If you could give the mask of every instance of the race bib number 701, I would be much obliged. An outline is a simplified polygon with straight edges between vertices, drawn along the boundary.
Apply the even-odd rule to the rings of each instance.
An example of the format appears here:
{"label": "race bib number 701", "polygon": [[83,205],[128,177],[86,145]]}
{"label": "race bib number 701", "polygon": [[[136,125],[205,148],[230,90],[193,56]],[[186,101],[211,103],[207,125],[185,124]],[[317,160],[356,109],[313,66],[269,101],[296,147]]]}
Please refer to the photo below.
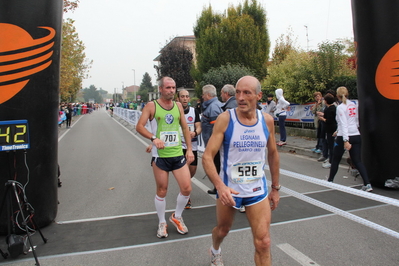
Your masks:
{"label": "race bib number 701", "polygon": [[160,139],[165,143],[165,147],[179,146],[179,135],[178,131],[161,131],[160,134]]}

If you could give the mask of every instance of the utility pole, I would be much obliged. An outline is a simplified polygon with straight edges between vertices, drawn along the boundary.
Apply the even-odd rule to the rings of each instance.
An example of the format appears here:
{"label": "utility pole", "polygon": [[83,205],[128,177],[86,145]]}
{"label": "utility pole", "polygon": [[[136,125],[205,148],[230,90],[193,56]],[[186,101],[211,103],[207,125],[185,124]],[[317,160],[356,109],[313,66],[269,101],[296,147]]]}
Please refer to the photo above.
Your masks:
{"label": "utility pole", "polygon": [[134,73],[134,86],[133,84],[134,92],[134,101],[136,101],[136,96],[135,83],[135,69],[132,69]]}
{"label": "utility pole", "polygon": [[306,25],[303,26],[306,28],[306,32],[307,46],[307,51],[309,51],[309,43],[308,30],[308,26]]}
{"label": "utility pole", "polygon": [[124,82],[122,82],[122,88],[121,99],[124,100],[123,98],[124,92]]}

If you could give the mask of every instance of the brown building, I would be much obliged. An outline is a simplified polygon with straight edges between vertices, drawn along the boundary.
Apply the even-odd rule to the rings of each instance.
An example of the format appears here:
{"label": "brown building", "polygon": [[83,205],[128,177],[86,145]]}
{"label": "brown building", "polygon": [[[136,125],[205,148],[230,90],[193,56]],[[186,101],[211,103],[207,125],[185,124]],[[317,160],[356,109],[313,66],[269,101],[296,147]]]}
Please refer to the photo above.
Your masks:
{"label": "brown building", "polygon": [[123,100],[130,99],[134,99],[134,96],[137,95],[137,91],[138,92],[140,87],[136,85],[131,85],[133,86],[130,86],[123,88],[122,98]]}
{"label": "brown building", "polygon": [[[160,50],[159,55],[152,61],[158,62],[158,67],[160,63],[160,58],[162,51],[171,45],[176,44],[182,45],[186,47],[192,52],[193,56],[193,63],[196,64],[196,55],[195,48],[196,40],[194,35],[189,35],[191,36],[179,36],[174,38]],[[184,88],[189,92],[191,98],[195,96],[195,89],[193,88]]]}
{"label": "brown building", "polygon": [[160,50],[159,55],[152,61],[158,62],[159,65],[159,63],[160,57],[163,50],[167,48],[169,46],[173,44],[177,44],[182,45],[186,47],[192,52],[193,56],[193,63],[196,64],[196,53],[195,48],[196,40],[194,35],[189,35],[191,36],[179,36],[174,38]]}

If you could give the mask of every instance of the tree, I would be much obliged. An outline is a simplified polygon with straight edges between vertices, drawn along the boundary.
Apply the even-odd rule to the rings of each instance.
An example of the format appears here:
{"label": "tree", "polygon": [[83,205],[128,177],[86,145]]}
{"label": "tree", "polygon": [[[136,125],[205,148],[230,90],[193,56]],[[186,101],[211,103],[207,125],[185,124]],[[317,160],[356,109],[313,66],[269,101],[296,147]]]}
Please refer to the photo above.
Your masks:
{"label": "tree", "polygon": [[266,22],[266,13],[256,0],[250,2],[246,0],[243,4],[239,4],[236,8],[232,6],[228,8],[227,15],[215,14],[210,6],[203,10],[194,28],[194,32],[196,39],[197,68],[192,72],[195,77],[196,81],[200,82],[204,74],[208,72],[211,68],[216,68],[225,65],[229,63],[234,65],[239,64],[253,70],[255,74],[259,79],[263,79],[266,75],[266,66],[270,48],[270,44]]}
{"label": "tree", "polygon": [[140,100],[144,101],[142,102],[147,102],[149,101],[148,96],[149,98],[148,92],[150,91],[146,90],[141,90],[136,94],[141,96]]}
{"label": "tree", "polygon": [[301,103],[305,103],[313,100],[313,93],[318,90],[323,94],[330,89],[334,90],[340,86],[346,86],[350,92],[356,91],[355,71],[348,63],[349,56],[344,53],[344,45],[339,41],[335,42],[324,42],[318,45],[318,50],[310,52],[306,52],[294,50],[288,53],[283,61],[278,63],[273,62],[268,71],[269,75],[266,80],[262,83],[265,92],[274,92],[275,89],[280,88],[284,89],[285,96],[290,102]]}
{"label": "tree", "polygon": [[[201,89],[205,84],[210,84],[214,85],[217,89],[218,94],[220,97],[220,91],[222,87],[226,84],[230,84],[235,85],[240,78],[246,75],[254,75],[254,72],[248,68],[240,65],[233,65],[229,63],[228,64],[217,68],[213,68],[205,74],[204,73],[203,79],[200,84]],[[197,95],[199,95],[203,92],[197,91]]]}
{"label": "tree", "polygon": [[344,52],[345,47],[341,41],[331,42],[327,41],[322,43],[318,45],[318,51],[314,51],[313,62],[313,72],[316,79],[325,84],[330,80],[336,76],[339,76],[343,74],[348,70],[347,63],[348,56],[345,55]]}
{"label": "tree", "polygon": [[74,0],[76,1],[70,0],[63,0],[64,3],[63,8],[64,13],[67,13],[69,11],[74,11],[78,6],[78,4],[80,0]]}
{"label": "tree", "polygon": [[171,42],[161,51],[160,62],[160,66],[153,66],[156,68],[158,79],[165,76],[169,76],[175,80],[177,88],[181,87],[190,88],[194,87],[193,80],[190,74],[190,70],[192,65],[193,55],[191,51],[186,47],[182,44],[175,42]]}
{"label": "tree", "polygon": [[102,103],[103,101],[102,95],[100,93],[94,85],[90,85],[90,87],[88,88],[83,89],[83,95],[85,102],[90,102],[88,101],[93,100],[97,103]]}
{"label": "tree", "polygon": [[83,79],[87,77],[88,70],[89,70],[93,61],[88,61],[84,52],[85,47],[83,43],[80,39],[73,24],[73,20],[69,18],[63,21],[63,23],[61,53],[60,72],[60,92],[62,101],[71,101],[75,99],[76,93],[80,90]]}
{"label": "tree", "polygon": [[139,91],[147,90],[149,92],[153,92],[153,88],[154,89],[152,84],[150,75],[146,72],[143,76],[142,83],[141,83]]}
{"label": "tree", "polygon": [[262,82],[262,87],[265,94],[270,93],[274,93],[277,88],[282,88],[284,91],[284,95],[287,100],[293,103],[303,103],[311,101],[313,98],[313,93],[320,89],[315,89],[316,85],[312,80],[311,65],[312,55],[309,53],[301,51],[292,50],[292,51],[288,53],[283,61],[277,64],[273,64],[269,67],[267,79]]}
{"label": "tree", "polygon": [[297,41],[293,39],[293,33],[291,27],[286,35],[282,34],[276,41],[276,42],[272,55],[272,60],[273,64],[278,64],[285,60],[285,59],[290,52],[294,50],[297,50],[295,46],[295,41]]}

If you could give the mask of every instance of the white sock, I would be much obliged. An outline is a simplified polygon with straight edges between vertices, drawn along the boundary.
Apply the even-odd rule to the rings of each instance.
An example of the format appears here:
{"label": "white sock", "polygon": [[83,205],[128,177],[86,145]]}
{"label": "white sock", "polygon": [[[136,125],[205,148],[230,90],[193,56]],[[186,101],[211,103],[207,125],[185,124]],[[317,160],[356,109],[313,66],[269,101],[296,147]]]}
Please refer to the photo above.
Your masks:
{"label": "white sock", "polygon": [[215,254],[220,254],[221,253],[221,249],[220,246],[218,250],[215,250],[213,246],[212,245],[211,247],[212,253]]}
{"label": "white sock", "polygon": [[177,197],[177,201],[175,213],[175,217],[181,217],[182,215],[182,213],[190,197],[190,195],[186,196],[183,196],[180,192]]}
{"label": "white sock", "polygon": [[157,214],[159,219],[159,223],[166,223],[165,214],[166,206],[166,202],[165,198],[162,198],[157,195],[156,195],[154,200],[156,209],[157,210]]}

